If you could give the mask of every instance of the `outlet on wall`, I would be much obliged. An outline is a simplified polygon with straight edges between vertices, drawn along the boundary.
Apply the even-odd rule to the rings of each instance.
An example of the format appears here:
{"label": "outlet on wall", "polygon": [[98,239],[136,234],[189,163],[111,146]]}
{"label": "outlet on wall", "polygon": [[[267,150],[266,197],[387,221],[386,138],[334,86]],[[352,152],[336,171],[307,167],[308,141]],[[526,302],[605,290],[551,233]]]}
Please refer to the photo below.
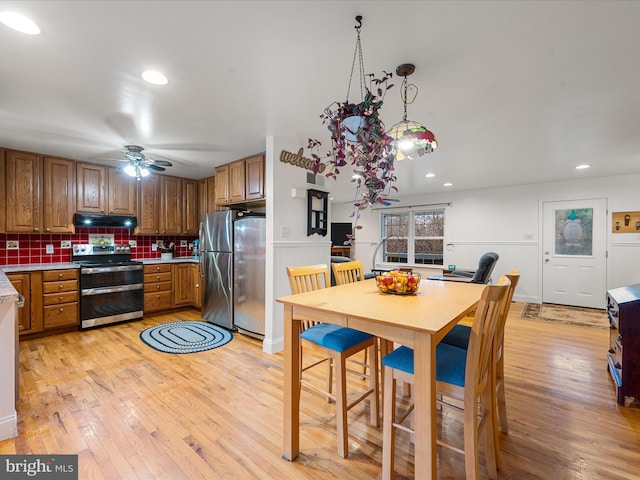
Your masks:
{"label": "outlet on wall", "polygon": [[46,244],[46,254],[53,254],[54,252],[54,248],[53,244]]}
{"label": "outlet on wall", "polygon": [[151,246],[151,250],[152,252],[156,252],[158,247],[159,246],[155,243],[154,242]]}

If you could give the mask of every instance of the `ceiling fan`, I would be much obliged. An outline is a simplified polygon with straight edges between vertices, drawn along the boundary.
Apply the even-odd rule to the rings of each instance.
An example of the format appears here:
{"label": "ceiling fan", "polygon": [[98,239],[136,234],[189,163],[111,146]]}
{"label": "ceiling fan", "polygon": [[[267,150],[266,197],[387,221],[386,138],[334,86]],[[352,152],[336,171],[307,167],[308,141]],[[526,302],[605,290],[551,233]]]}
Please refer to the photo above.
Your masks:
{"label": "ceiling fan", "polygon": [[165,171],[167,167],[173,166],[172,163],[164,160],[149,159],[142,153],[143,147],[135,145],[125,145],[126,151],[121,153],[126,157],[121,162],[127,162],[123,168],[126,173],[140,181],[142,177],[145,177],[149,175],[151,170],[159,172]]}

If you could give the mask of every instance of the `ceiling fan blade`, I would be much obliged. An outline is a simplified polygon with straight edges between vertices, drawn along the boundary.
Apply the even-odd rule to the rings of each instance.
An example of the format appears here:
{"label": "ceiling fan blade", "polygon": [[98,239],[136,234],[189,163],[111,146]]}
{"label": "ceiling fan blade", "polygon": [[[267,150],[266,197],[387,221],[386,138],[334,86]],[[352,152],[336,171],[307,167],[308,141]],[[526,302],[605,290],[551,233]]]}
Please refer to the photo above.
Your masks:
{"label": "ceiling fan blade", "polygon": [[160,166],[159,166],[152,164],[147,164],[146,167],[148,167],[150,169],[157,171],[165,171],[166,169]]}
{"label": "ceiling fan blade", "polygon": [[170,167],[174,165],[171,162],[163,160],[159,160],[155,159],[151,160],[152,159],[147,159],[147,161],[151,163],[156,165]]}

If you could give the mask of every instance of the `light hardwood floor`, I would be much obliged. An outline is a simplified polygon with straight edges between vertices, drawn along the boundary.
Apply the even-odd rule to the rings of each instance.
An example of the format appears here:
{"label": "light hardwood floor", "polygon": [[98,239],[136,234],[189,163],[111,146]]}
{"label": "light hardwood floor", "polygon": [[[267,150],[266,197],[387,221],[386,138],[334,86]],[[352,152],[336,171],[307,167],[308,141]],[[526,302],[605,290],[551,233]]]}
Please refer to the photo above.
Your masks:
{"label": "light hardwood floor", "polygon": [[[349,414],[350,456],[344,460],[336,454],[334,407],[311,392],[302,393],[300,457],[294,463],[282,460],[282,356],[263,354],[260,342],[237,333],[229,344],[213,350],[183,356],[156,352],[139,340],[141,330],[166,321],[200,319],[194,310],[103,328],[25,341],[20,344],[20,368],[19,437],[0,442],[0,453],[79,453],[79,478],[83,480],[148,479],[380,479],[381,429],[367,426],[367,405],[355,407]],[[522,303],[512,305],[505,338],[506,392],[510,434],[501,436],[502,465],[501,480],[640,479],[640,409],[618,407],[606,366],[609,331],[519,319]],[[464,462],[460,455],[439,448],[439,479],[464,479]],[[398,433],[397,479],[413,478],[412,446],[403,431]],[[441,433],[453,437],[462,434],[458,414],[446,412]],[[481,455],[481,477],[486,478],[484,459]]]}

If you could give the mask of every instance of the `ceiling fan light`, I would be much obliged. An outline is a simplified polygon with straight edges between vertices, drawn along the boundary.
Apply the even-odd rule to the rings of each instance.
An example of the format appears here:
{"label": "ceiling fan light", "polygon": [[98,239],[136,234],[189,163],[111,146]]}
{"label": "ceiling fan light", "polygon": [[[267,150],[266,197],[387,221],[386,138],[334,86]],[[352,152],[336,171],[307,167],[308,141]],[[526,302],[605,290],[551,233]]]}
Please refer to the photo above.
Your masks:
{"label": "ceiling fan light", "polygon": [[148,169],[145,167],[139,167],[140,175],[143,177],[145,177],[149,175],[150,173],[149,169]]}
{"label": "ceiling fan light", "polygon": [[124,169],[125,173],[132,177],[136,177],[137,175],[136,168],[134,165],[130,164],[129,164],[124,167]]}

